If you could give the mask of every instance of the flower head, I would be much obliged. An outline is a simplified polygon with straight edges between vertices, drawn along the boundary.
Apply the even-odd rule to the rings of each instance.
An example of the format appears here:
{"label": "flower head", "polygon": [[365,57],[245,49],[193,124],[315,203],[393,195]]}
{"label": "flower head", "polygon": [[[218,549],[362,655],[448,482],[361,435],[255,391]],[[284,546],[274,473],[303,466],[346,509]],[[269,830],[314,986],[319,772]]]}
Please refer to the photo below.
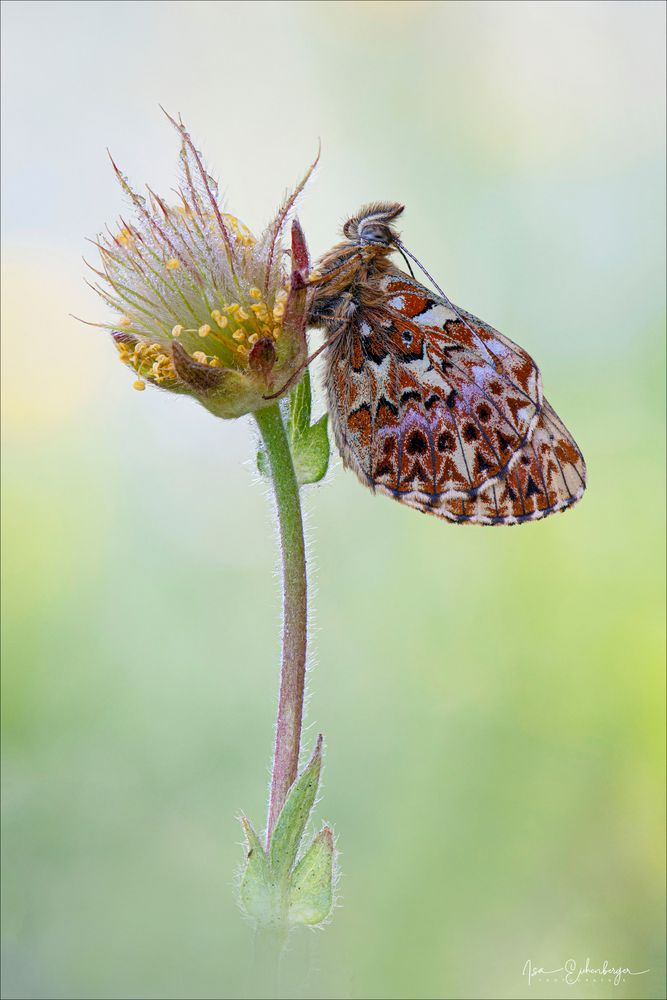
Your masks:
{"label": "flower head", "polygon": [[309,265],[304,236],[296,220],[292,222],[291,272],[285,265],[284,234],[298,197],[314,169],[317,159],[293,193],[286,197],[275,218],[258,240],[239,219],[225,211],[219,202],[217,184],[207,172],[200,156],[182,122],[170,118],[181,138],[181,175],[176,204],[169,203],[149,189],[147,198],[138,194],[113,162],[114,171],[133,208],[132,218],[94,241],[101,254],[101,269],[92,268],[98,280],[91,286],[117,315],[111,322],[94,324],[111,332],[121,360],[134,372],[134,387],[141,390],[148,383],[164,389],[193,396],[219,417],[235,417],[271,404],[265,398],[285,386],[302,367],[306,357],[305,279]]}

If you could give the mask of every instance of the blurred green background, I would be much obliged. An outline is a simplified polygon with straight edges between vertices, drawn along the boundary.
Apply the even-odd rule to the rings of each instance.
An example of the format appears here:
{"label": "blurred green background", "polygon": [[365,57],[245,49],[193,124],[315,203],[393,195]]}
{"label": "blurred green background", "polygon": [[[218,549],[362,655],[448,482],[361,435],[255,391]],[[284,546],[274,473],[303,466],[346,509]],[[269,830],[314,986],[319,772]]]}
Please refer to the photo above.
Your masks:
{"label": "blurred green background", "polygon": [[[371,496],[338,464],[306,498],[314,591],[308,741],[321,729],[327,741],[323,797],[316,816],[333,822],[341,851],[340,907],[327,930],[294,938],[290,962],[303,968],[303,996],[364,998],[663,997],[663,693],[664,31],[663,3],[10,3],[4,3],[4,676],[3,995],[8,998],[219,998],[248,996],[253,937],[235,907],[232,875],[241,858],[238,810],[263,823],[277,684],[279,600],[275,543],[266,488],[255,481],[251,421],[219,422],[188,401],[153,392],[135,393],[106,338],[68,318],[69,311],[96,320],[104,308],[83,285],[83,242],[125,208],[106,158],[106,145],[133,179],[167,193],[176,180],[178,143],[157,105],[181,112],[239,216],[257,229],[323,143],[322,166],[300,212],[314,254],[329,248],[342,219],[372,198],[400,199],[407,205],[402,234],[454,299],[519,341],[538,359],[548,395],[577,438],[589,464],[589,492],[575,512],[511,530],[458,528]],[[524,963],[553,968],[587,959],[650,972],[618,983],[525,981]]]}

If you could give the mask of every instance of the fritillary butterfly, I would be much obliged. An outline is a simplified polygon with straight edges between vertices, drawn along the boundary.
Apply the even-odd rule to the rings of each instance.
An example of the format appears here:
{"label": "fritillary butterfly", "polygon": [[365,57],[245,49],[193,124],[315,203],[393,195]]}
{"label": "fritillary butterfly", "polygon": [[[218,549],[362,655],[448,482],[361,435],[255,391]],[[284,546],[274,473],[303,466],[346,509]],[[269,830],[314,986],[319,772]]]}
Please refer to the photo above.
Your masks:
{"label": "fritillary butterfly", "polygon": [[[326,384],[332,428],[344,463],[355,472],[363,484],[414,508],[460,523],[507,525],[539,519],[572,506],[582,497],[586,483],[586,466],[577,444],[544,397],[540,372],[530,355],[492,327],[452,303],[440,289],[434,293],[414,278],[408,257],[430,276],[403,244],[392,224],[404,209],[397,203],[367,204],[343,226],[344,240],[321,258],[309,278],[309,324],[326,329]],[[389,258],[398,249],[412,273],[401,272]]]}

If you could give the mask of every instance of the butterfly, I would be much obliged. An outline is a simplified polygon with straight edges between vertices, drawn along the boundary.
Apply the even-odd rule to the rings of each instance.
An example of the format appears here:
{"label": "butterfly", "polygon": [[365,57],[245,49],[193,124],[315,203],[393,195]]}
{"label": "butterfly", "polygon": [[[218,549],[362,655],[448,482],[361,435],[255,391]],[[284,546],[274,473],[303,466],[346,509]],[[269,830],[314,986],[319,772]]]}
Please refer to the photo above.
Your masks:
{"label": "butterfly", "polygon": [[[586,466],[577,444],[544,396],[540,371],[529,354],[491,326],[453,304],[401,240],[393,224],[405,207],[396,203],[367,204],[342,227],[345,239],[320,258],[308,279],[308,324],[326,330],[325,380],[332,430],[343,461],[367,487],[409,506],[457,523],[507,525],[536,520],[570,507],[582,497],[586,484]],[[416,263],[437,290],[433,292],[415,279],[410,260]],[[390,258],[398,250],[411,273],[400,271]]]}

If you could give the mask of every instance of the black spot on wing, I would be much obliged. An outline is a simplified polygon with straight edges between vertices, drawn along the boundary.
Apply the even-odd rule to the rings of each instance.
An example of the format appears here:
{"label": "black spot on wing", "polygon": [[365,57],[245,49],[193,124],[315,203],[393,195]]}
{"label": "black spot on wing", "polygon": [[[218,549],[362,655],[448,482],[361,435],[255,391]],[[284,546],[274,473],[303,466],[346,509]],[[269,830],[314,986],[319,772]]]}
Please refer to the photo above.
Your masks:
{"label": "black spot on wing", "polygon": [[530,474],[528,477],[525,495],[527,498],[533,495],[538,494],[541,492],[540,490],[534,481]]}
{"label": "black spot on wing", "polygon": [[465,350],[462,345],[447,345],[442,348],[444,356],[441,362],[441,367],[443,374],[447,373],[448,369],[453,367],[453,365],[449,359],[448,353]]}
{"label": "black spot on wing", "polygon": [[366,359],[374,364],[379,365],[384,361],[388,354],[388,351],[380,341],[378,337],[361,337],[362,350]]}
{"label": "black spot on wing", "polygon": [[496,434],[500,447],[501,452],[507,451],[511,451],[511,442],[500,430],[496,429]]}
{"label": "black spot on wing", "polygon": [[383,395],[379,398],[377,406],[376,415],[378,419],[381,415],[381,411],[385,408],[393,418],[398,417],[398,407]]}
{"label": "black spot on wing", "polygon": [[407,438],[405,447],[408,454],[413,455],[426,453],[428,449],[428,442],[424,433],[420,430],[413,430]]}

